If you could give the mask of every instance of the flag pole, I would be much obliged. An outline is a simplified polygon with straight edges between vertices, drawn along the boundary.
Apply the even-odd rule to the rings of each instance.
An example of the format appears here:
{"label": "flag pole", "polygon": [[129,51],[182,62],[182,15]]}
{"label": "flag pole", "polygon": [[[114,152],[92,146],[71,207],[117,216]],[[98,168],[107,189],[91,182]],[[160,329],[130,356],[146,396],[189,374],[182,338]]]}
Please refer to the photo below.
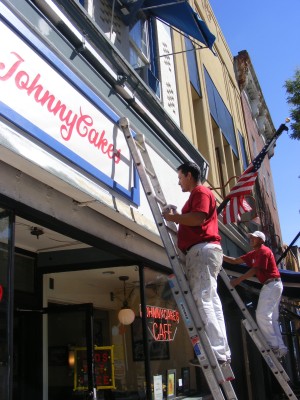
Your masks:
{"label": "flag pole", "polygon": [[[277,131],[276,131],[274,135],[270,141],[270,147],[273,143],[271,142],[274,142],[275,143],[277,138],[280,136],[283,131],[288,131],[288,127],[284,124],[281,124]],[[220,214],[230,200],[230,198],[225,197],[225,198],[222,203],[218,206],[217,210],[217,214]],[[286,122],[289,122],[289,120],[287,117]]]}
{"label": "flag pole", "polygon": [[277,261],[276,264],[278,265],[281,261],[284,257],[285,258],[288,252],[291,248],[295,242],[296,242],[300,235],[300,230],[294,239],[286,249]]}

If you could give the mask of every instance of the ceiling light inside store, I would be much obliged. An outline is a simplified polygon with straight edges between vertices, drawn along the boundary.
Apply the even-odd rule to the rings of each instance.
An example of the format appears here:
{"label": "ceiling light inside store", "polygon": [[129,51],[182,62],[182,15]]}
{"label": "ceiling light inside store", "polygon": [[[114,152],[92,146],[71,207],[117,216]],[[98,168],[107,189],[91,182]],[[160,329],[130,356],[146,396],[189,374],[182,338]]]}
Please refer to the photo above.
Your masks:
{"label": "ceiling light inside store", "polygon": [[43,229],[36,227],[31,227],[30,230],[31,235],[33,235],[37,237],[38,240],[39,238],[39,236],[44,234],[44,233]]}
{"label": "ceiling light inside store", "polygon": [[119,311],[118,316],[119,322],[124,325],[129,325],[133,322],[135,318],[135,314],[133,310],[129,307],[127,298],[126,297],[126,284],[125,282],[130,278],[127,276],[120,276],[119,278],[124,284],[124,293],[123,306],[121,310]]}

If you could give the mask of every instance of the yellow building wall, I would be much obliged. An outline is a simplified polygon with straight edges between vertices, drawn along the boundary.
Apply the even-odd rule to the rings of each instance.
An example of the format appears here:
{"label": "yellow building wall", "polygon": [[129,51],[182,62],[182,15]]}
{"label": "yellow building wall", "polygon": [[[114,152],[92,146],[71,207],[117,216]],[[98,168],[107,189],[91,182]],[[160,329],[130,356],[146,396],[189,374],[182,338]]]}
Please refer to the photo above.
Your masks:
{"label": "yellow building wall", "polygon": [[[213,48],[214,53],[205,47],[196,51],[196,56],[199,74],[202,97],[194,94],[189,81],[189,75],[185,51],[175,55],[175,66],[177,77],[177,85],[179,104],[179,110],[182,130],[189,139],[206,159],[210,165],[207,184],[212,187],[220,187],[221,183],[215,147],[220,148],[219,158],[223,167],[223,183],[234,176],[238,176],[243,172],[242,160],[236,158],[219,129],[211,118],[206,90],[204,72],[205,67],[231,115],[233,120],[238,149],[240,149],[238,131],[245,137],[246,148],[248,142],[244,123],[240,97],[240,91],[236,80],[232,55],[219,26],[208,1],[204,0],[189,2],[207,24],[211,32],[217,37]],[[174,31],[174,52],[177,53],[185,50],[184,36]],[[225,190],[226,194],[235,182],[233,178]],[[217,189],[216,194],[221,202],[221,191]]]}

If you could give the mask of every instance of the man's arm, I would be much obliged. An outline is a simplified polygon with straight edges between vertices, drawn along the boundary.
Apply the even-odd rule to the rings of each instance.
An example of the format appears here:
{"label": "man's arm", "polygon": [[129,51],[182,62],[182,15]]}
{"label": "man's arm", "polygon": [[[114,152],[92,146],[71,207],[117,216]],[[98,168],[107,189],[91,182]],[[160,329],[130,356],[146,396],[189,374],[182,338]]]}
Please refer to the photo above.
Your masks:
{"label": "man's arm", "polygon": [[244,274],[237,278],[231,280],[230,282],[231,286],[235,287],[235,286],[239,285],[242,281],[246,280],[251,277],[256,275],[256,270],[255,268],[251,268]]}
{"label": "man's arm", "polygon": [[236,258],[224,255],[223,256],[223,260],[228,263],[231,264],[241,264],[245,263],[243,259],[240,257]]}
{"label": "man's arm", "polygon": [[[255,268],[251,268],[244,274],[237,278],[231,280],[230,282],[231,286],[235,287],[236,286],[240,284],[243,281],[251,277],[256,275],[256,271]],[[246,262],[240,257],[235,258],[224,255],[223,256],[223,260],[228,263],[231,264],[242,264]]]}
{"label": "man's arm", "polygon": [[163,211],[162,215],[167,221],[171,221],[177,223],[175,224],[180,224],[190,226],[199,226],[203,224],[205,222],[206,218],[206,213],[200,212],[193,212],[182,214],[176,212],[174,213],[171,209],[171,213],[170,211]]}

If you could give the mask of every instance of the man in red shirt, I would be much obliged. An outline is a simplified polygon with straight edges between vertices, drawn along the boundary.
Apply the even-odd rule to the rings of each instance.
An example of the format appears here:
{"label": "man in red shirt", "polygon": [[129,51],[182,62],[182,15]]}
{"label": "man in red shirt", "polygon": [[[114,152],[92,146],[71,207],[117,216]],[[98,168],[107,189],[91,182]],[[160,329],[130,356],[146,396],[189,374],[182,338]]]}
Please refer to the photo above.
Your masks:
{"label": "man in red shirt", "polygon": [[278,321],[279,313],[279,306],[283,287],[278,269],[272,251],[264,245],[265,239],[264,232],[256,231],[249,234],[250,241],[250,245],[253,250],[240,257],[236,258],[223,255],[224,261],[231,264],[241,264],[246,263],[250,268],[247,272],[239,277],[232,280],[230,284],[234,287],[238,285],[243,281],[255,275],[263,286],[260,293],[256,313],[256,317],[257,323],[268,344],[273,350],[279,359],[287,354],[287,349],[283,341]]}
{"label": "man in red shirt", "polygon": [[167,221],[171,221],[179,224],[178,233],[178,247],[183,254],[186,269],[186,273],[192,293],[196,303],[207,334],[209,338],[211,345],[220,364],[230,361],[231,355],[227,340],[226,332],[223,313],[221,302],[217,292],[217,277],[222,265],[223,255],[222,249],[220,245],[220,236],[218,232],[218,223],[216,209],[216,201],[211,190],[200,184],[201,172],[197,164],[188,161],[177,168],[179,183],[183,192],[190,192],[189,198],[183,207],[181,214],[176,211],[176,207],[170,206],[163,212],[163,216]]}

